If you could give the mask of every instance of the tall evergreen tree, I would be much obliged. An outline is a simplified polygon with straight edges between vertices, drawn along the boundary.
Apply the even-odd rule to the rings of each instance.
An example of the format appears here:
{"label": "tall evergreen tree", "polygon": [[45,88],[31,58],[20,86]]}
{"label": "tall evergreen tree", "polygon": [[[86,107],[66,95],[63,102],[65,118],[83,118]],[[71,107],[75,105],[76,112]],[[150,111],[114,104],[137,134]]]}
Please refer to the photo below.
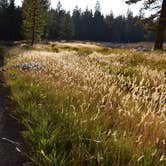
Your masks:
{"label": "tall evergreen tree", "polygon": [[104,40],[105,25],[103,24],[105,24],[103,15],[101,13],[101,6],[98,0],[96,3],[94,17],[94,23],[93,21],[94,25],[93,24],[94,28],[94,31],[93,29],[94,35],[94,40],[100,40],[98,41]]}
{"label": "tall evergreen tree", "polygon": [[36,42],[41,40],[42,34],[43,36],[44,29],[46,25],[47,21],[47,11],[49,7],[49,1],[47,0],[24,0],[23,3],[23,31],[24,37],[30,41],[32,46],[35,42]]}
{"label": "tall evergreen tree", "polygon": [[61,40],[62,38],[62,30],[63,32],[62,26],[63,28],[62,24],[64,23],[64,18],[66,13],[64,9],[63,9],[61,4],[60,1],[57,4],[57,5],[56,9],[51,9],[50,13],[49,11],[50,15],[50,19],[49,34],[49,38],[52,39],[56,39]]}
{"label": "tall evergreen tree", "polygon": [[52,9],[48,12],[49,18],[47,28],[47,35],[46,35],[48,39],[56,39],[57,37],[57,32],[58,34],[57,29],[57,16],[58,18],[57,14],[58,15],[56,10]]}
{"label": "tall evergreen tree", "polygon": [[105,41],[112,41],[113,39],[112,40],[113,34],[114,27],[113,29],[114,21],[114,16],[112,12],[111,11],[109,15],[106,15],[105,20],[105,24],[106,28],[105,33]]}
{"label": "tall evergreen tree", "polygon": [[8,5],[9,5],[7,0],[0,0],[0,39],[3,40],[7,40],[7,35],[6,34],[8,33],[5,33],[7,28],[8,28],[7,25],[7,18],[6,20],[7,16]]}
{"label": "tall evergreen tree", "polygon": [[60,32],[60,37],[59,35],[60,39],[62,39],[68,40],[72,39],[72,38],[74,34],[74,28],[73,21],[70,15],[70,13],[66,13],[62,20],[60,27],[61,31]]}
{"label": "tall evergreen tree", "polygon": [[21,12],[20,8],[15,6],[15,0],[8,0],[10,1],[4,0],[0,0],[0,40],[12,41],[16,40],[20,40],[21,36],[21,23],[22,21]]}
{"label": "tall evergreen tree", "polygon": [[66,13],[66,12],[63,8],[61,2],[60,4],[60,0],[57,5],[56,12],[56,16],[55,21],[56,19],[56,24],[55,28],[57,36],[56,38],[59,40],[64,39],[63,36],[63,28],[64,28],[63,24],[65,24],[65,18],[64,20]]}
{"label": "tall evergreen tree", "polygon": [[72,19],[73,19],[74,31],[74,38],[77,40],[81,39],[80,38],[81,33],[80,32],[81,24],[80,26],[81,22],[81,9],[78,8],[78,6],[76,6],[73,12]]}
{"label": "tall evergreen tree", "polygon": [[18,26],[17,28],[18,21],[16,9],[15,4],[15,0],[10,0],[9,3],[9,4],[7,12],[7,19],[6,17],[7,21],[7,26],[8,24],[7,29],[7,39],[12,41],[17,39],[17,30]]}
{"label": "tall evergreen tree", "polygon": [[81,32],[80,39],[83,40],[93,40],[93,31],[94,31],[93,27],[94,29],[93,24],[93,14],[91,9],[90,11],[87,7],[86,11],[81,14],[81,18],[80,29],[80,34]]}

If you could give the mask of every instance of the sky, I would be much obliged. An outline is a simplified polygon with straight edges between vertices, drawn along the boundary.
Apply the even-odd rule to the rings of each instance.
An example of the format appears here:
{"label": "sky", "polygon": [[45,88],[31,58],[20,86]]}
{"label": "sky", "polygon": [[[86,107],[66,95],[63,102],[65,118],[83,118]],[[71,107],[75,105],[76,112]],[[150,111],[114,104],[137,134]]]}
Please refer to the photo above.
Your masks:
{"label": "sky", "polygon": [[[136,5],[130,5],[125,4],[125,0],[99,0],[101,5],[101,10],[103,14],[109,14],[111,10],[116,16],[122,14],[122,15],[126,15],[128,9],[132,11],[135,14],[133,15],[137,15],[139,12],[141,5],[140,3]],[[51,0],[51,6],[52,8],[56,8],[57,2],[60,1],[62,5],[62,7],[68,11],[72,11],[75,7],[76,5],[83,10],[84,10],[88,7],[90,9],[94,9],[95,5],[97,0]],[[16,0],[16,4],[19,5],[21,5],[21,1],[23,0]]]}

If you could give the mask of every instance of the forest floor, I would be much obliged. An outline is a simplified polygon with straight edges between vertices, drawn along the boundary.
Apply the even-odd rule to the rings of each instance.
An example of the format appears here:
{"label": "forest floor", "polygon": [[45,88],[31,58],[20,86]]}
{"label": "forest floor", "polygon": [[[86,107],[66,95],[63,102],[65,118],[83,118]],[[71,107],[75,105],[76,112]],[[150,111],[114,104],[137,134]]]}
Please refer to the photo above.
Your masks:
{"label": "forest floor", "polygon": [[4,67],[10,69],[3,73],[5,83],[3,84],[9,91],[8,95],[12,103],[16,103],[12,114],[23,127],[22,135],[26,142],[27,147],[27,155],[29,159],[27,166],[95,166],[141,166],[166,165],[166,52],[162,51],[153,51],[150,49],[143,49],[151,47],[146,43],[132,44],[128,48],[121,47],[111,48],[103,43],[77,42],[49,42],[46,44],[38,44],[33,47],[29,48],[24,44],[20,44],[11,48],[5,58],[6,63]]}
{"label": "forest floor", "polygon": [[0,166],[21,166],[23,162],[23,158],[21,155],[21,154],[17,148],[21,148],[23,142],[21,136],[19,132],[20,132],[19,126],[16,121],[11,117],[11,113],[14,109],[15,105],[10,99],[12,94],[11,93],[10,88],[6,83],[4,76],[4,72],[2,69],[4,62],[3,52],[1,49],[0,54],[0,69],[1,67],[0,76]]}

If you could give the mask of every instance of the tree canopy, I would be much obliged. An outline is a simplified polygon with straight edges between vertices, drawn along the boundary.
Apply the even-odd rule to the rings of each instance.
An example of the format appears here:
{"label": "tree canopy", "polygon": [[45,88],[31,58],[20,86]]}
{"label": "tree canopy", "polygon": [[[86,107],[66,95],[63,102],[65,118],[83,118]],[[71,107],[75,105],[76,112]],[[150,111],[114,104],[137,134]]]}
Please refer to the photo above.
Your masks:
{"label": "tree canopy", "polygon": [[47,11],[49,6],[49,1],[47,0],[24,0],[23,3],[23,31],[25,38],[31,41],[31,45],[33,45],[35,41],[40,41],[41,37],[42,36],[44,31],[44,27],[46,26]]}

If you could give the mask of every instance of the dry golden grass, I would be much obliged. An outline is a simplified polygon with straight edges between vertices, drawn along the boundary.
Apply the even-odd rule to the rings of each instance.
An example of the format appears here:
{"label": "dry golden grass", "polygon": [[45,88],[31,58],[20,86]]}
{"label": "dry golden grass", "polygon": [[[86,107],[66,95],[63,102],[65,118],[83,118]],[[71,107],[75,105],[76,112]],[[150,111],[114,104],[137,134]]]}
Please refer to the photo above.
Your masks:
{"label": "dry golden grass", "polygon": [[[82,119],[82,123],[88,123],[87,116],[89,111],[91,114],[90,120],[97,124],[103,125],[105,130],[102,132],[110,135],[110,142],[113,137],[118,140],[118,134],[122,134],[126,139],[130,137],[132,140],[132,148],[138,156],[140,150],[150,144],[154,150],[152,154],[158,156],[159,160],[163,161],[165,157],[166,143],[166,53],[148,52],[140,52],[138,53],[131,50],[124,52],[119,51],[104,55],[102,53],[94,52],[86,56],[81,56],[77,54],[77,51],[60,51],[59,53],[44,51],[38,51],[32,50],[20,54],[20,55],[9,63],[14,64],[18,64],[31,61],[40,62],[44,67],[44,71],[36,72],[31,71],[31,77],[36,78],[50,86],[54,89],[62,89],[62,94],[67,89],[72,89],[82,96],[83,96],[83,101],[75,111],[75,119],[80,114],[84,115]],[[64,45],[70,47],[98,48],[100,46],[69,43],[65,43]],[[146,156],[139,156],[138,161],[143,159],[142,158]],[[74,110],[76,106],[72,106]],[[160,161],[157,162],[159,165]],[[111,123],[111,128],[109,127]]]}
{"label": "dry golden grass", "polygon": [[57,44],[59,46],[67,46],[71,47],[86,48],[92,48],[97,49],[95,48],[100,48],[100,46],[95,43],[88,42],[87,41],[85,45],[85,43],[77,42],[70,43],[68,42],[58,43],[60,42],[50,42],[50,44]]}

